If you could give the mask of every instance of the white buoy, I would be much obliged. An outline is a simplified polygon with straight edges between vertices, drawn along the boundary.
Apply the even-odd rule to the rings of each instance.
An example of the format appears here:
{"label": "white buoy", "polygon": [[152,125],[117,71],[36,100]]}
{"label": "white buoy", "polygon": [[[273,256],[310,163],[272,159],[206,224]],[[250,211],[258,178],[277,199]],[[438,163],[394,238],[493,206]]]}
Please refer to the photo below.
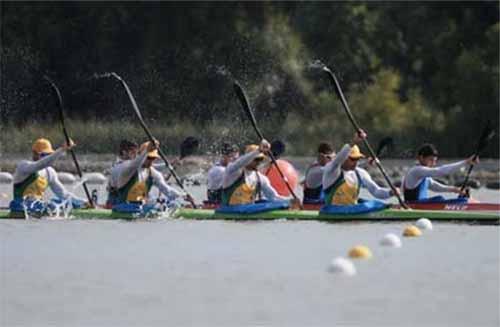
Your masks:
{"label": "white buoy", "polygon": [[87,173],[83,175],[83,179],[89,184],[102,184],[107,182],[107,179],[103,174],[94,172],[96,173]]}
{"label": "white buoy", "polygon": [[59,172],[58,174],[57,172],[58,179],[64,184],[73,184],[76,180],[76,178],[73,174],[65,172]]}
{"label": "white buoy", "polygon": [[416,225],[418,227],[421,229],[426,230],[432,230],[433,228],[433,226],[430,220],[426,218],[421,218],[417,220]]}
{"label": "white buoy", "polygon": [[353,263],[349,260],[342,257],[338,257],[334,259],[333,259],[329,266],[328,267],[328,272],[335,274],[337,274],[347,276],[354,276],[356,273],[356,269]]}
{"label": "white buoy", "polygon": [[8,184],[12,183],[13,179],[13,177],[10,173],[6,172],[0,172],[0,183],[3,184]]}
{"label": "white buoy", "polygon": [[395,234],[391,233],[387,233],[380,241],[380,245],[389,247],[398,248],[402,247],[402,243],[400,238]]}

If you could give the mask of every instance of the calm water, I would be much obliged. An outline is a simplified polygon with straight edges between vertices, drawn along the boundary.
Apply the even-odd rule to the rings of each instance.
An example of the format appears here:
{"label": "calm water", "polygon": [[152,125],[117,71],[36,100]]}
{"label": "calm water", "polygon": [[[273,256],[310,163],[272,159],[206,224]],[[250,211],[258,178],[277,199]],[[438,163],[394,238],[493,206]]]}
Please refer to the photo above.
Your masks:
{"label": "calm water", "polygon": [[[499,227],[441,223],[434,225],[434,230],[416,239],[403,239],[402,249],[381,248],[377,241],[388,232],[401,233],[405,224],[389,223],[330,224],[319,222],[295,222],[291,221],[249,222],[196,221],[163,219],[142,221],[20,220],[0,221],[1,270],[0,293],[0,326],[335,326],[496,326],[500,325],[499,308],[500,240]],[[354,262],[359,273],[353,277],[343,277],[327,272],[327,266],[334,257],[346,255],[349,248],[358,244],[365,244],[373,250],[373,260]],[[482,189],[474,194],[480,200],[498,202],[500,192]],[[1,205],[5,206],[10,197],[11,186],[0,184]],[[205,190],[202,186],[189,189],[200,201]],[[105,189],[98,187],[103,201]]]}
{"label": "calm water", "polygon": [[[292,326],[499,326],[499,231],[497,226],[478,226],[451,224],[435,224],[435,230],[417,239],[404,239],[402,249],[389,249],[378,246],[378,240],[387,232],[401,233],[404,224],[336,224],[284,221],[243,223],[212,221],[165,220],[134,222],[113,221],[1,221],[1,326],[240,326],[257,325]],[[328,273],[326,269],[332,257],[345,256],[350,247],[360,243],[372,248],[374,259],[355,263],[359,274],[349,278]]]}

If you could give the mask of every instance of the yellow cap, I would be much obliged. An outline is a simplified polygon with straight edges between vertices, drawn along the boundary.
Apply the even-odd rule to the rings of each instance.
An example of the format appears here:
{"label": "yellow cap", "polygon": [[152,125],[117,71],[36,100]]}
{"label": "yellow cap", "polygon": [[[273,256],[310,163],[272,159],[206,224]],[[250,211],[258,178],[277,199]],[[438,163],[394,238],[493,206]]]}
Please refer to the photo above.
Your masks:
{"label": "yellow cap", "polygon": [[[251,145],[247,145],[245,149],[245,153],[248,153],[259,150],[259,146],[255,144],[249,144]],[[265,158],[265,155],[263,153],[259,153],[259,155],[255,158]]]}
{"label": "yellow cap", "polygon": [[[151,150],[153,151],[148,152],[147,157],[155,158],[159,158],[158,150],[157,149]],[[146,142],[142,144],[141,145],[139,151],[140,152],[142,152],[147,149],[148,146],[150,142]]]}
{"label": "yellow cap", "polygon": [[53,153],[54,151],[51,144],[49,140],[44,138],[39,138],[33,143],[32,148],[33,151],[39,153]]}
{"label": "yellow cap", "polygon": [[417,237],[422,235],[422,233],[418,227],[411,225],[407,227],[406,227],[403,232],[403,236],[408,237]]}
{"label": "yellow cap", "polygon": [[351,149],[349,156],[349,158],[356,159],[363,158],[365,157],[361,152],[358,146],[356,145],[354,145]]}
{"label": "yellow cap", "polygon": [[362,245],[358,245],[354,247],[348,252],[349,257],[359,259],[367,259],[372,258],[372,254],[371,250],[367,247]]}

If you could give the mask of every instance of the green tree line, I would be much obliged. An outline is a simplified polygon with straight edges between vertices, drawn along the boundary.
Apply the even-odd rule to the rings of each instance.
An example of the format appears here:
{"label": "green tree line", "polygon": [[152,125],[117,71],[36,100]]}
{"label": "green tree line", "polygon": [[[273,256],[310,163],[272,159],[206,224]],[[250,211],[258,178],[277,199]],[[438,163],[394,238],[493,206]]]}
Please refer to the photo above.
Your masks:
{"label": "green tree line", "polygon": [[[91,79],[94,73],[117,72],[129,84],[148,123],[156,129],[175,130],[179,135],[188,130],[212,142],[224,139],[242,142],[255,138],[233,92],[232,81],[236,78],[246,87],[265,136],[284,139],[291,154],[313,154],[316,143],[327,139],[340,146],[353,132],[338,100],[324,75],[317,67],[325,63],[337,73],[351,108],[373,142],[387,136],[394,137],[398,151],[394,156],[406,155],[423,141],[434,142],[445,156],[464,156],[470,154],[484,124],[489,120],[498,128],[499,122],[499,5],[497,1],[483,2],[161,2],[17,2],[1,1],[0,6],[0,121],[2,125],[2,151],[13,151],[7,132],[15,130],[21,139],[23,129],[46,131],[48,127],[58,128],[57,112],[51,90],[41,77],[46,74],[60,85],[71,123],[91,126],[109,123],[111,128],[125,124],[133,124],[133,116],[128,99],[119,84],[109,79]],[[499,157],[499,143],[496,137],[484,155]],[[91,151],[110,150],[92,146],[84,140],[81,148]],[[189,126],[180,130],[174,126]]]}

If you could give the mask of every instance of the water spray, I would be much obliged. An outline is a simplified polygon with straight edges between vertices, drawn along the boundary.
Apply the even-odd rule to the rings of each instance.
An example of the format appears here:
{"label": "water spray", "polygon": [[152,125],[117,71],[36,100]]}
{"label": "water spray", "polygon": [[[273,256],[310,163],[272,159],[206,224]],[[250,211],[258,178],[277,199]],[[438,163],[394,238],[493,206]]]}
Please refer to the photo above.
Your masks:
{"label": "water spray", "polygon": [[[94,74],[94,77],[98,79],[101,78],[114,78],[120,81],[126,92],[128,96],[137,117],[143,129],[148,137],[150,141],[154,143],[156,139],[153,136],[146,124],[139,109],[134,97],[129,88],[127,84],[119,75],[114,72],[107,72],[102,74]],[[188,196],[188,200],[194,208],[196,207],[193,198],[187,191],[184,187],[180,179],[176,173],[174,169],[161,149],[162,148],[158,148],[158,153],[165,163],[168,169],[176,181],[179,186],[184,192]]]}

